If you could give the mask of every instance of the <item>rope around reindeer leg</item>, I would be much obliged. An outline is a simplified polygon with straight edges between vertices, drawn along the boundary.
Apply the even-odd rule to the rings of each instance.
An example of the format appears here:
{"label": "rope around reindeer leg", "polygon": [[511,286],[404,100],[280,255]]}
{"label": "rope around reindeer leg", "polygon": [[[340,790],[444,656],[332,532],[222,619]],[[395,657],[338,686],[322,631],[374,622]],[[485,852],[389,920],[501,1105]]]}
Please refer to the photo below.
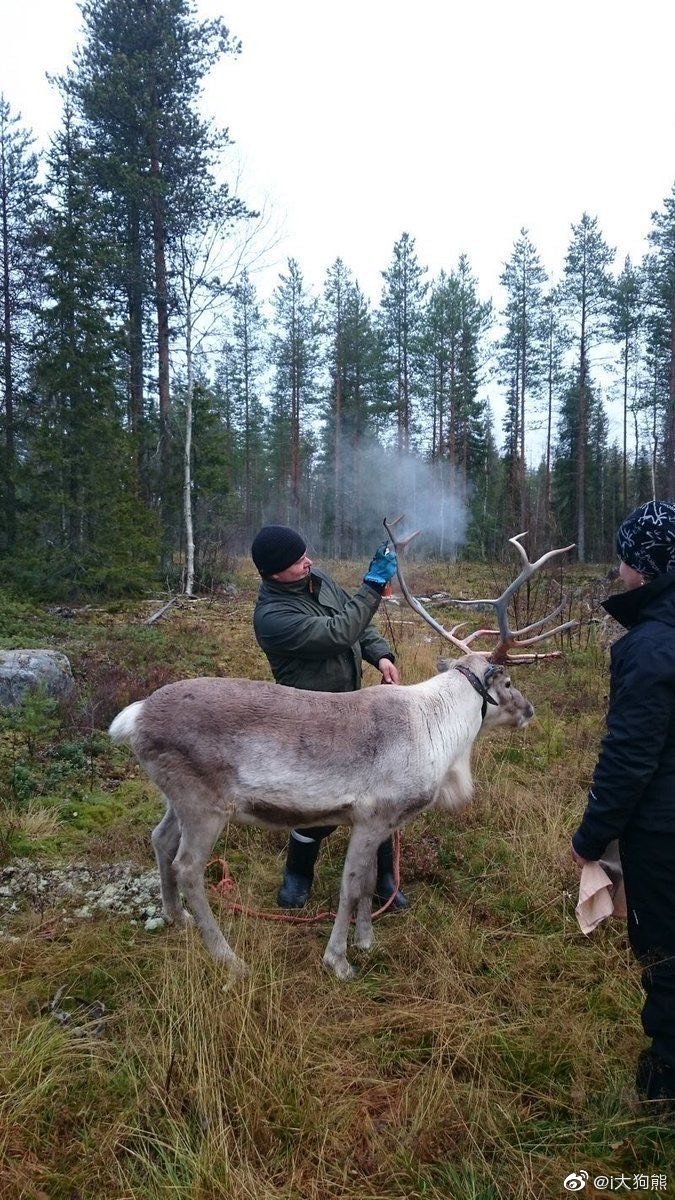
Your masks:
{"label": "rope around reindeer leg", "polygon": [[[312,924],[335,919],[338,913],[329,910],[310,916],[298,916],[287,913],[272,912],[250,908],[237,902],[225,900],[226,893],[235,889],[236,885],[226,859],[218,858],[210,861],[206,866],[220,865],[222,872],[221,879],[210,888],[218,897],[221,904],[229,911],[244,916],[279,923],[287,923],[301,925]],[[383,915],[393,903],[399,889],[400,879],[400,830],[395,830],[394,835],[394,873],[395,888],[388,900],[371,915],[373,920]],[[356,918],[352,918],[353,924]]]}

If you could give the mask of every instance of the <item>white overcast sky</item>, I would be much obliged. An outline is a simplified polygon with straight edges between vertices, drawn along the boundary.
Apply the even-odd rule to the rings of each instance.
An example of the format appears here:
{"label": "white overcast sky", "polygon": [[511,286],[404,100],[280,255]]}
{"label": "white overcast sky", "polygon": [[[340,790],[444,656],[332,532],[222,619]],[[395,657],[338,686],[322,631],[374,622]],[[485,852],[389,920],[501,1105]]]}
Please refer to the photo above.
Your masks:
{"label": "white overcast sky", "polygon": [[[243,54],[216,67],[205,100],[218,122],[229,126],[244,164],[246,189],[254,202],[269,197],[284,228],[276,259],[297,256],[309,283],[319,286],[326,267],[340,254],[375,301],[394,242],[405,229],[416,238],[419,258],[433,272],[453,266],[460,252],[468,253],[485,297],[496,294],[498,276],[521,226],[527,225],[549,271],[559,272],[572,225],[585,209],[598,216],[606,236],[622,257],[641,256],[652,210],[659,206],[675,180],[675,83],[672,64],[675,35],[675,5],[669,0],[483,0],[479,3],[426,0],[198,0],[201,15],[220,14],[243,43]],[[0,89],[43,143],[58,122],[59,103],[45,76],[67,67],[81,27],[75,0],[0,0]]]}

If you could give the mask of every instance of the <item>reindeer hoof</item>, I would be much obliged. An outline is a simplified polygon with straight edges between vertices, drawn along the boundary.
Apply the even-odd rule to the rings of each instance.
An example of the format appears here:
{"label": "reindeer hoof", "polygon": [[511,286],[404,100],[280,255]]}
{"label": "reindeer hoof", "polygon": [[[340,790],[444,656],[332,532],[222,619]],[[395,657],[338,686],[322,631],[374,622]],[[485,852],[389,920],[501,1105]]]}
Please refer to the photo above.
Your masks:
{"label": "reindeer hoof", "polygon": [[194,919],[191,914],[184,909],[182,909],[170,915],[165,912],[164,915],[167,924],[178,930],[192,928],[195,923]]}
{"label": "reindeer hoof", "polygon": [[234,957],[229,959],[227,964],[231,976],[236,979],[241,978],[246,978],[250,973],[249,969],[245,962],[238,958]]}
{"label": "reindeer hoof", "polygon": [[325,954],[323,960],[324,967],[342,981],[349,981],[355,978],[356,974],[356,970],[350,965],[345,956],[341,957]]}
{"label": "reindeer hoof", "polygon": [[371,930],[361,935],[357,933],[354,935],[353,944],[355,948],[365,951],[369,951],[373,946],[375,942],[375,937],[373,931]]}

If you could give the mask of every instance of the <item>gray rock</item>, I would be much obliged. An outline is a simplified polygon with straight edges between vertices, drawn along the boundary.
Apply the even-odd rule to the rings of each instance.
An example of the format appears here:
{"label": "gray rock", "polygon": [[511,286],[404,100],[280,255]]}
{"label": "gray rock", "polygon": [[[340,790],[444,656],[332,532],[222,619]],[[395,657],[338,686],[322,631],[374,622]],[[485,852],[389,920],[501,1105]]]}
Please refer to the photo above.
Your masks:
{"label": "gray rock", "polygon": [[66,909],[75,921],[87,921],[104,914],[108,917],[131,917],[141,922],[146,919],[155,920],[161,912],[158,874],[156,869],[147,869],[128,861],[85,865],[81,862],[41,864],[29,859],[16,859],[11,867],[0,868],[0,932],[5,924],[11,927],[12,916],[21,912],[44,912],[46,898],[50,908]]}
{"label": "gray rock", "polygon": [[144,929],[149,932],[157,931],[164,928],[165,922],[163,918],[159,917],[149,917],[144,923]]}
{"label": "gray rock", "polygon": [[17,649],[8,651],[0,651],[0,707],[11,708],[18,706],[33,691],[42,686],[50,697],[57,699],[66,698],[73,693],[75,686],[69,661],[67,657],[59,652],[42,649]]}

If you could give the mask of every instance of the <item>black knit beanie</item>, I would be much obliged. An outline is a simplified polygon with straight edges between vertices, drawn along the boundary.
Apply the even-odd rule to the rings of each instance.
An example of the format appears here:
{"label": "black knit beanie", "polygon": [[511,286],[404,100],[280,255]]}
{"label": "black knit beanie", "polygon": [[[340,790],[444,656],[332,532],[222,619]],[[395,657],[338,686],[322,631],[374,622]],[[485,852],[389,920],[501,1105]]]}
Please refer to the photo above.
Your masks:
{"label": "black knit beanie", "polygon": [[654,500],[646,503],[634,510],[623,522],[617,532],[617,552],[622,561],[647,578],[652,578],[671,571],[675,572],[675,504]]}
{"label": "black knit beanie", "polygon": [[306,551],[306,543],[297,531],[282,525],[267,525],[262,528],[255,537],[251,547],[252,559],[261,576],[267,577],[285,570],[300,559]]}

